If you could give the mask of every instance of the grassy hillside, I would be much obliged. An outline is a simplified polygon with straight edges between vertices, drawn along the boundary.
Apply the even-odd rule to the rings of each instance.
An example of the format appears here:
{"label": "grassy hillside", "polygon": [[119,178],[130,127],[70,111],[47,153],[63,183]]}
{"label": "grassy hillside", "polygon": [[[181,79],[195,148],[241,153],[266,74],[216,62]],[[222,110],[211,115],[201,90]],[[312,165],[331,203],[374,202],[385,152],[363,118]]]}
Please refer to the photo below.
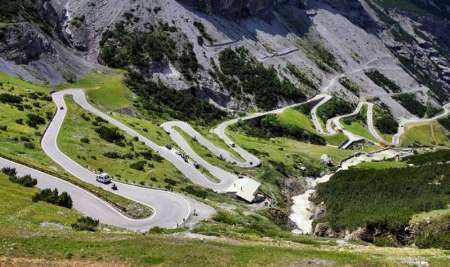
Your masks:
{"label": "grassy hillside", "polygon": [[91,169],[106,171],[118,179],[126,182],[135,183],[168,189],[173,187],[175,182],[177,187],[188,182],[185,179],[172,164],[162,158],[146,146],[127,136],[125,132],[118,131],[124,138],[122,143],[113,143],[103,139],[96,131],[103,126],[111,129],[114,127],[107,123],[98,121],[95,117],[86,112],[77,105],[67,96],[68,113],[58,138],[58,144],[62,151],[74,160]]}
{"label": "grassy hillside", "polygon": [[99,71],[95,71],[90,73],[77,82],[60,86],[60,89],[69,88],[87,89],[87,94],[90,101],[97,107],[105,111],[111,111],[118,110],[132,106],[132,94],[128,88],[124,84],[123,78],[124,73],[121,71],[107,71],[103,72]]}
{"label": "grassy hillside", "polygon": [[414,145],[423,146],[428,146],[441,145],[446,146],[450,145],[450,141],[448,137],[448,131],[437,122],[433,122],[431,123],[407,125],[405,134],[401,137],[401,144],[404,146]]}
{"label": "grassy hillside", "polygon": [[[16,78],[0,73],[0,95],[2,95],[0,103],[0,156],[5,157],[51,174],[66,180],[88,190],[96,195],[113,204],[118,208],[127,213],[127,208],[132,202],[126,199],[98,188],[98,187],[82,182],[79,179],[68,174],[58,165],[51,160],[42,150],[40,144],[40,139],[48,122],[50,121],[56,108],[51,100],[49,94],[50,90],[49,87],[32,84]],[[33,122],[37,116],[45,119],[45,123],[36,125],[30,124],[30,119],[29,114],[32,114]],[[14,99],[20,95],[21,101],[17,98],[16,103],[11,103],[11,99]]]}
{"label": "grassy hillside", "polygon": [[[101,228],[99,232],[91,233],[74,231],[70,226],[80,215],[75,211],[40,202],[32,203],[31,196],[38,190],[20,186],[9,181],[4,175],[0,173],[0,200],[2,204],[0,211],[0,264],[11,265],[11,261],[27,265],[39,263],[44,266],[52,266],[56,264],[85,265],[94,263],[97,265],[118,265],[122,264],[135,265],[194,266],[272,266],[301,265],[308,262],[324,262],[335,265],[351,264],[353,266],[394,266],[396,261],[387,259],[383,254],[389,254],[398,257],[408,256],[400,251],[388,251],[366,250],[363,254],[349,248],[343,250],[336,247],[324,245],[318,246],[311,246],[299,245],[276,242],[233,241],[224,239],[209,241],[194,240],[156,234],[135,234],[111,228],[108,230]],[[440,263],[439,259],[434,257],[440,252],[430,252],[409,251],[408,255],[421,255],[431,262]]]}

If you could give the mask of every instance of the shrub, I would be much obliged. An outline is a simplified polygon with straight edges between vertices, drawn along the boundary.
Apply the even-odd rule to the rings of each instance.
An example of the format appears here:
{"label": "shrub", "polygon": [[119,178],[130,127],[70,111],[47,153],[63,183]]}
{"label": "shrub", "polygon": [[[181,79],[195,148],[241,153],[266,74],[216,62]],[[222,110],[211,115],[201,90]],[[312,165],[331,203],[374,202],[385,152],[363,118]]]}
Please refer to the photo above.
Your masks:
{"label": "shrub", "polygon": [[5,167],[1,169],[2,173],[8,176],[15,176],[16,174],[17,173],[15,168]]}
{"label": "shrub", "polygon": [[144,171],[145,169],[146,161],[137,161],[137,162],[130,164],[130,168],[140,171]]}
{"label": "shrub", "polygon": [[57,189],[52,190],[50,189],[45,189],[33,195],[32,200],[34,202],[43,201],[52,204],[67,208],[72,208],[72,200],[70,196],[70,195],[65,192],[63,192],[60,196]]}
{"label": "shrub", "polygon": [[208,196],[208,192],[202,188],[195,186],[190,185],[186,187],[182,190],[185,191],[187,193],[191,194],[200,198],[204,199]]}
{"label": "shrub", "polygon": [[279,120],[277,116],[272,114],[270,114],[263,117],[245,121],[243,123],[242,121],[237,124],[237,126],[244,131],[249,135],[263,138],[286,137],[292,138],[298,140],[320,145],[325,145],[326,143],[325,139],[314,133],[309,132],[302,128],[290,125],[283,125]]}
{"label": "shrub", "polygon": [[166,178],[164,181],[168,184],[173,186],[177,185],[177,181],[174,180],[169,178]]}
{"label": "shrub", "polygon": [[122,158],[122,157],[119,153],[115,152],[105,152],[103,155],[108,158],[115,159]]}
{"label": "shrub", "polygon": [[35,145],[31,142],[24,142],[24,147],[28,149],[35,149]]}
{"label": "shrub", "polygon": [[100,138],[101,138],[111,143],[119,144],[125,140],[125,136],[119,132],[117,128],[109,128],[105,126],[102,126],[94,130],[99,134]]}
{"label": "shrub", "polygon": [[34,114],[27,114],[27,119],[26,124],[31,127],[35,128],[39,125],[42,125],[46,123],[45,119],[42,117],[38,115]]}
{"label": "shrub", "polygon": [[88,144],[90,143],[90,139],[86,137],[82,138],[79,140],[83,143]]}
{"label": "shrub", "polygon": [[30,175],[27,175],[22,177],[18,177],[14,175],[10,175],[9,178],[10,181],[21,185],[25,187],[33,187],[37,185],[37,180],[32,178]]}
{"label": "shrub", "polygon": [[77,230],[78,231],[88,231],[95,232],[99,224],[99,220],[96,220],[90,217],[87,216],[85,217],[78,218],[76,222],[71,225],[73,229]]}
{"label": "shrub", "polygon": [[12,104],[19,104],[23,102],[23,101],[22,97],[13,95],[7,93],[3,93],[1,94],[0,95],[0,101],[1,103]]}
{"label": "shrub", "polygon": [[145,152],[140,152],[140,155],[144,157],[145,159],[150,161],[151,159],[152,161],[153,155],[151,151],[143,151]]}

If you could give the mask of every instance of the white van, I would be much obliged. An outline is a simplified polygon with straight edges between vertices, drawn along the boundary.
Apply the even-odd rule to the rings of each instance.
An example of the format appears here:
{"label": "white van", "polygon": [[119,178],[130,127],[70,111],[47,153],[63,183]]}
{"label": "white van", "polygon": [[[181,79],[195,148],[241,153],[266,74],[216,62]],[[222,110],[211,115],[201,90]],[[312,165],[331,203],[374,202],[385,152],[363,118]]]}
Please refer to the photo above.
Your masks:
{"label": "white van", "polygon": [[105,173],[102,173],[96,176],[96,181],[100,183],[107,184],[111,183],[111,176],[110,178],[109,174]]}

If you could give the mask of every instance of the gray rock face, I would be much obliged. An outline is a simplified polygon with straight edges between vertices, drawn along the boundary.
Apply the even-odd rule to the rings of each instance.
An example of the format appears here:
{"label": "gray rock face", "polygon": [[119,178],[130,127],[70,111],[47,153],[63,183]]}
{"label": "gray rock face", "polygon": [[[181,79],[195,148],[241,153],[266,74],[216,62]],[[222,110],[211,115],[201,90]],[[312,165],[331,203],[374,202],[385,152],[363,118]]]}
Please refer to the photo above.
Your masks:
{"label": "gray rock face", "polygon": [[262,16],[264,17],[269,15],[273,8],[279,1],[275,0],[182,0],[179,2],[184,2],[194,6],[199,9],[207,13],[220,15],[228,17],[237,18],[242,18],[252,16]]}
{"label": "gray rock face", "polygon": [[53,53],[54,49],[46,36],[41,32],[28,23],[22,23],[13,28],[8,29],[4,37],[5,42],[0,42],[0,54],[4,54],[4,58],[8,60],[13,61],[17,64],[27,64],[34,60],[38,60],[43,53]]}

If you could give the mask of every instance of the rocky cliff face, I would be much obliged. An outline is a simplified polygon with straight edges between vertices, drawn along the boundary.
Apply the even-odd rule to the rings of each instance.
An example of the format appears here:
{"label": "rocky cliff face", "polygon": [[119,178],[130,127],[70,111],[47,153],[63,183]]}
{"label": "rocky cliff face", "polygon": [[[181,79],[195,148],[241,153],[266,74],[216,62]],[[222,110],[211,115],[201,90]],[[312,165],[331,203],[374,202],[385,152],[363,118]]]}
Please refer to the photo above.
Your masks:
{"label": "rocky cliff face", "polygon": [[[146,74],[148,79],[159,79],[172,89],[185,90],[195,88],[198,95],[224,108],[238,109],[242,107],[242,98],[252,105],[253,95],[245,95],[237,99],[226,85],[219,81],[217,74],[220,69],[219,54],[226,49],[245,48],[256,62],[275,69],[278,76],[304,89],[304,75],[309,76],[317,86],[316,90],[304,92],[309,96],[314,94],[338,73],[350,72],[349,77],[361,85],[362,91],[357,96],[337,83],[326,89],[356,102],[359,96],[377,95],[391,108],[397,117],[410,117],[410,113],[388,96],[384,90],[367,78],[361,70],[370,66],[379,70],[406,91],[415,90],[423,84],[431,88],[435,98],[444,101],[450,91],[449,36],[448,1],[409,0],[424,11],[419,14],[394,6],[381,6],[379,1],[367,0],[127,0],[41,0],[35,2],[31,17],[11,12],[13,19],[0,28],[0,71],[5,71],[30,79],[36,78],[54,83],[74,79],[99,66],[98,62],[103,34],[120,22],[124,23],[127,31],[150,32],[160,28],[166,29],[175,43],[184,45],[179,51],[191,46],[183,60],[196,60],[199,66],[187,80],[178,62],[171,62]],[[304,72],[302,76],[289,70],[288,65],[293,65]],[[416,93],[422,101],[428,100],[428,94]],[[278,105],[290,104],[293,99],[284,99]],[[7,0],[17,4],[23,2]]]}
{"label": "rocky cliff face", "polygon": [[278,0],[181,0],[181,2],[187,3],[206,13],[220,15],[232,18],[242,18],[252,16],[261,16],[266,17],[273,11],[273,7],[277,4]]}

